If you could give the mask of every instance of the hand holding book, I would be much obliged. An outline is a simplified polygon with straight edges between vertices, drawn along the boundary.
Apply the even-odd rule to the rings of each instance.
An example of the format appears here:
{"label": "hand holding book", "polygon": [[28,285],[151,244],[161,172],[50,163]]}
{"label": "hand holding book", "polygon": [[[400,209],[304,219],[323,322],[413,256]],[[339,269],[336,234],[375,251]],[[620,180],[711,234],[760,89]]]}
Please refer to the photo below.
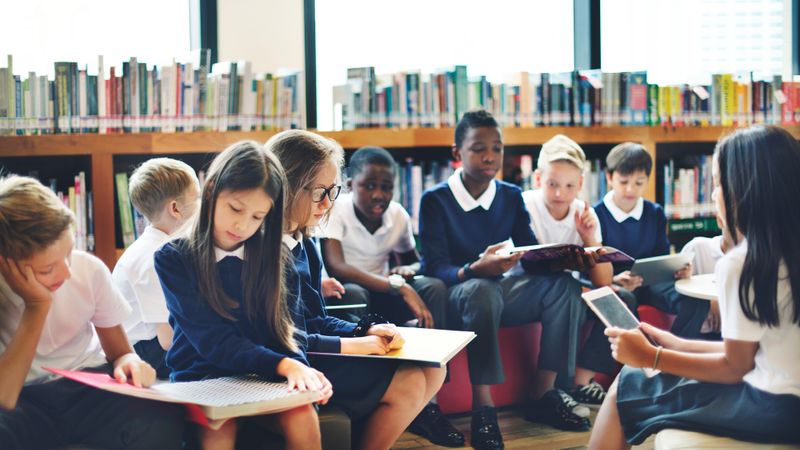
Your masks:
{"label": "hand holding book", "polygon": [[478,277],[483,278],[491,278],[499,276],[511,269],[524,256],[519,252],[514,252],[512,248],[507,247],[509,242],[503,242],[488,246],[484,252],[480,254],[479,259],[471,265],[472,272]]}

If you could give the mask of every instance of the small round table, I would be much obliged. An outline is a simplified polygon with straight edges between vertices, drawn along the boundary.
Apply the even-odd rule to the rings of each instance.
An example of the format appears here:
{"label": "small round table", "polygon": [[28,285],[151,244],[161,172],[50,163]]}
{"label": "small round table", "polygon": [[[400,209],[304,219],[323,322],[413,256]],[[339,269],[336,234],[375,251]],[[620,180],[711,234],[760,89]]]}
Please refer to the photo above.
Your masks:
{"label": "small round table", "polygon": [[675,289],[678,293],[695,298],[707,300],[716,300],[718,296],[713,273],[709,274],[694,275],[686,279],[677,280],[675,283]]}

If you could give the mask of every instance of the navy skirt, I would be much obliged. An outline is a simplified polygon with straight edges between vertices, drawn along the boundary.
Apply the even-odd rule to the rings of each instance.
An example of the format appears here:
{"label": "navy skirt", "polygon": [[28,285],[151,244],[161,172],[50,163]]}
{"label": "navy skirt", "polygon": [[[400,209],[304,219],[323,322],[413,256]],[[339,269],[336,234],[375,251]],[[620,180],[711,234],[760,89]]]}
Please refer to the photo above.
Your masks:
{"label": "navy skirt", "polygon": [[798,420],[800,416],[800,397],[788,394],[778,395],[759,390],[746,383],[730,385],[707,383],[662,373],[648,379],[641,370],[625,366],[619,374],[617,389],[617,405],[626,440],[631,444],[640,444],[650,435],[663,429],[672,428],[730,437],[738,440],[767,443],[800,443],[800,428]]}
{"label": "navy skirt", "polygon": [[312,366],[322,372],[333,385],[333,395],[330,400],[331,403],[343,409],[354,421],[359,420],[369,415],[376,408],[386,392],[399,365],[399,361],[371,358],[346,357],[338,355],[308,355]]}

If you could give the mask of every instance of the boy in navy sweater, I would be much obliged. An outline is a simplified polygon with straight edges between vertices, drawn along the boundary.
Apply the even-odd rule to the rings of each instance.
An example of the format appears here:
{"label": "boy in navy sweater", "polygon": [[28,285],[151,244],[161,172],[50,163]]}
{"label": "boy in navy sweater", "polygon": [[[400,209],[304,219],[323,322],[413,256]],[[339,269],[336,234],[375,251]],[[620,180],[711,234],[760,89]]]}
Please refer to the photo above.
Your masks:
{"label": "boy in navy sweater", "polygon": [[[606,174],[608,185],[613,188],[594,206],[601,226],[603,243],[619,249],[637,259],[670,254],[670,246],[666,233],[666,216],[661,206],[642,198],[652,167],[652,157],[641,144],[627,142],[615,146],[606,158]],[[677,316],[671,330],[676,335],[689,338],[699,337],[700,329],[709,311],[709,302],[688,297],[677,293],[672,282],[644,285],[645,279],[628,271],[624,271],[614,276],[614,282],[622,287],[619,294],[629,302],[634,294],[638,304],[647,304]],[[676,279],[689,277],[693,271],[690,264],[675,273]]]}
{"label": "boy in navy sweater", "polygon": [[[519,187],[494,179],[502,163],[503,144],[497,121],[486,111],[466,112],[456,128],[452,156],[463,165],[449,179],[425,192],[421,200],[419,227],[422,251],[422,269],[425,274],[440,278],[449,288],[448,322],[452,328],[474,331],[478,335],[468,348],[469,371],[473,389],[472,446],[478,449],[503,449],[503,441],[497,422],[489,387],[504,382],[497,332],[501,325],[517,325],[537,321],[542,322],[542,343],[538,369],[533,388],[533,401],[528,410],[527,418],[552,424],[564,429],[588,430],[589,420],[572,412],[577,404],[568,394],[554,387],[557,373],[573,374],[578,337],[578,327],[583,309],[579,286],[562,267],[539,268],[540,274],[503,275],[518,263],[521,254],[502,256],[495,253],[511,239],[516,246],[537,244]],[[565,265],[581,270],[595,265],[597,254],[574,254]]]}

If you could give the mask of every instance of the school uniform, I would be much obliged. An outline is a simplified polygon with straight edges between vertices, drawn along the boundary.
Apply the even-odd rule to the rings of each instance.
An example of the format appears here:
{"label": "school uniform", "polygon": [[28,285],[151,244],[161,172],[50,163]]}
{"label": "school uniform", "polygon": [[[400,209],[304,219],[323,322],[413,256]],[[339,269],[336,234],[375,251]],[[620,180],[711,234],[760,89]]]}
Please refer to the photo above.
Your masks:
{"label": "school uniform", "polygon": [[157,338],[156,323],[168,323],[169,316],[163,291],[154,268],[154,253],[170,239],[169,235],[149,224],[140,237],[128,247],[117,262],[112,273],[112,277],[116,286],[132,308],[132,312],[123,323],[127,335],[136,352],[156,370],[158,378],[165,379],[169,377],[169,370],[165,362],[166,351],[162,347]]}
{"label": "school uniform", "polygon": [[[595,207],[602,230],[603,244],[619,249],[637,259],[670,254],[670,246],[666,232],[666,217],[661,206],[640,197],[631,212],[624,212],[613,202],[613,191],[609,191]],[[640,287],[631,293],[624,289],[619,290],[620,297],[632,305],[634,300],[640,304],[646,304],[676,316],[670,331],[679,336],[689,338],[699,338],[701,327],[707,316],[709,309],[709,301],[696,299],[680,294],[674,289],[674,280]]]}
{"label": "school uniform", "polygon": [[449,287],[449,328],[475,331],[478,337],[467,347],[470,377],[473,384],[500,384],[505,378],[499,353],[498,330],[500,326],[512,326],[537,321],[542,322],[542,343],[538,367],[573,376],[579,324],[583,307],[580,297],[580,287],[568,273],[516,274],[490,279],[458,280],[458,272],[464,264],[476,261],[487,246],[511,239],[515,245],[533,245],[536,241],[519,187],[494,179],[483,194],[476,199],[469,194],[461,179],[461,168],[446,181],[424,192],[421,201],[419,229],[422,247],[422,269],[425,274],[439,278]]}
{"label": "school uniform", "polygon": [[[322,261],[311,239],[299,240],[289,235],[284,235],[283,242],[291,253],[293,260],[287,275],[287,294],[289,301],[296,305],[295,309],[302,312],[302,316],[295,319],[295,323],[307,338],[307,351],[334,354],[341,351],[340,337],[351,337],[357,324],[326,315],[325,302],[321,295],[321,283]],[[359,420],[371,414],[378,405],[383,397],[399,365],[397,361],[367,358],[344,358],[337,356],[314,355],[310,357],[311,366],[322,372],[332,382],[334,392],[330,402],[346,411],[352,419]]]}
{"label": "school uniform", "polygon": [[762,325],[746,317],[740,305],[739,282],[748,246],[744,243],[720,259],[715,274],[715,282],[718,287],[723,338],[758,343],[753,369],[744,376],[742,383],[729,385],[701,382],[663,373],[648,379],[639,369],[623,368],[618,381],[617,404],[626,440],[632,444],[639,444],[649,435],[667,427],[731,437],[744,441],[800,443],[800,429],[796,423],[800,413],[800,363],[796,355],[800,340],[800,327],[792,321],[792,296],[787,267],[782,262],[779,269],[777,296],[780,324],[776,326]]}
{"label": "school uniform", "polygon": [[[586,245],[578,233],[575,221],[576,212],[582,213],[585,207],[585,202],[576,198],[571,202],[567,215],[559,220],[553,217],[547,209],[543,189],[522,192],[523,199],[531,220],[531,227],[534,232],[538,242],[542,244],[572,244],[582,246]],[[610,374],[616,371],[618,364],[612,357],[607,338],[604,333],[605,327],[584,304],[584,313],[581,320],[581,324],[589,319],[595,320],[590,333],[578,354],[577,361],[577,366],[596,372]],[[595,231],[594,240],[601,243],[602,231],[594,209],[590,207],[589,212],[597,221],[598,225]],[[561,379],[558,383],[571,386],[570,381]],[[635,300],[627,306],[635,310]]]}
{"label": "school uniform", "polygon": [[[326,238],[340,241],[343,249],[344,259],[347,263],[372,274],[385,277],[390,274],[389,259],[393,253],[402,254],[415,250],[415,242],[408,213],[399,203],[392,201],[382,216],[381,226],[373,233],[369,232],[356,215],[353,194],[342,194],[334,205],[325,228]],[[400,296],[382,292],[373,292],[355,283],[344,283],[345,293],[337,303],[346,304],[368,304],[366,310],[378,313],[392,322],[401,324],[415,317]],[[408,282],[421,297],[431,312],[435,325],[440,328],[446,328],[447,288],[439,279],[418,275]],[[367,311],[349,311],[349,316],[361,317]]]}
{"label": "school uniform", "polygon": [[[120,448],[128,444],[133,448],[180,448],[183,418],[183,407],[113,394],[65,379],[59,379],[42,367],[75,370],[111,371],[96,334],[95,327],[106,328],[120,325],[132,309],[114,287],[109,271],[99,259],[85,252],[73,251],[71,257],[71,277],[53,293],[52,301],[33,360],[15,409],[10,411],[0,411],[0,440],[4,448],[46,448],[80,444],[105,448]],[[5,352],[13,337],[25,308],[24,300],[16,294],[0,275],[0,353]]]}
{"label": "school uniform", "polygon": [[267,319],[251,319],[242,306],[243,296],[242,272],[244,265],[244,245],[230,253],[215,247],[216,270],[223,292],[240,305],[227,311],[233,320],[223,317],[213,310],[206,300],[199,283],[186,240],[175,240],[162,247],[155,255],[155,268],[161,282],[170,314],[170,323],[174,333],[173,344],[167,352],[166,362],[171,370],[170,379],[174,381],[187,381],[247,374],[256,374],[269,379],[277,378],[277,366],[283,358],[290,357],[308,365],[305,353],[305,348],[301,347],[300,353],[294,353],[284,347],[267,333]]}
{"label": "school uniform", "polygon": [[722,248],[722,235],[718,235],[710,238],[706,237],[695,237],[686,244],[681,251],[682,254],[686,254],[693,253],[694,255],[692,262],[693,268],[693,274],[706,274],[714,272],[716,264],[724,255]]}

